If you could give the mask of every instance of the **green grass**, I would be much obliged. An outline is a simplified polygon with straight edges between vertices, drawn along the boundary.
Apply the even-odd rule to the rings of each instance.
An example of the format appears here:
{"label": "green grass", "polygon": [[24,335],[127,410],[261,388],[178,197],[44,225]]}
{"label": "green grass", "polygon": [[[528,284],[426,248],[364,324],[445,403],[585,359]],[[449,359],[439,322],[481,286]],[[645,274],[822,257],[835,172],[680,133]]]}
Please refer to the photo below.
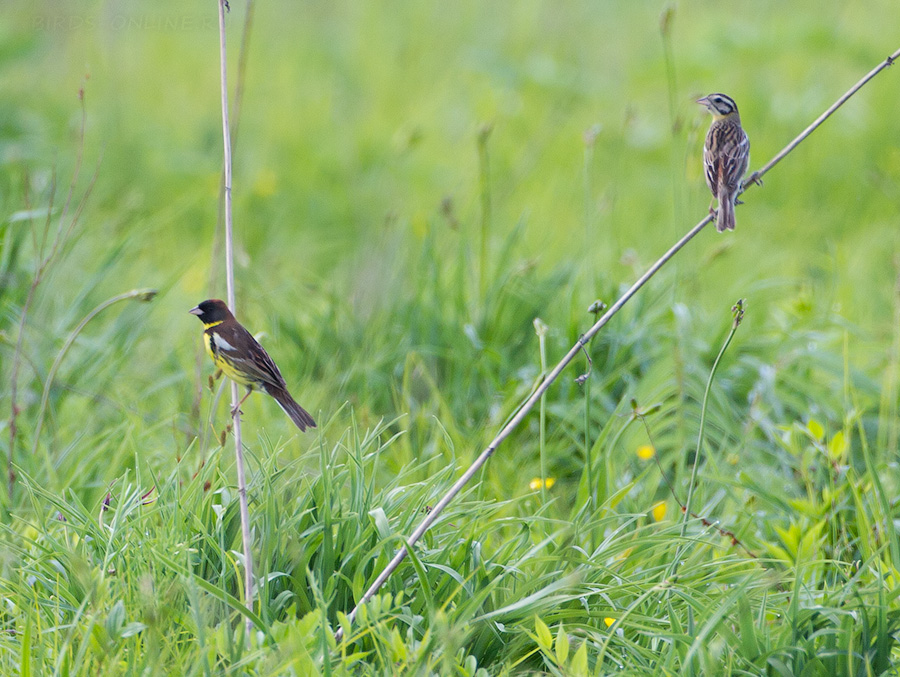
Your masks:
{"label": "green grass", "polygon": [[[255,394],[243,406],[258,603],[244,609],[239,518],[226,398],[199,346],[200,325],[185,312],[203,298],[225,293],[212,262],[221,153],[215,10],[162,1],[149,9],[92,3],[66,14],[54,3],[10,3],[0,33],[0,415],[0,452],[9,457],[12,371],[18,369],[13,491],[0,489],[0,673],[31,675],[655,674],[896,675],[900,626],[897,476],[900,301],[897,292],[899,170],[895,69],[882,73],[748,194],[733,236],[704,231],[590,343],[591,377],[581,356],[442,516],[351,626],[345,616],[407,536],[551,367],[592,323],[591,302],[611,302],[707,210],[699,153],[708,120],[692,99],[718,89],[738,100],[758,168],[858,78],[896,48],[897,6],[884,0],[860,9],[829,1],[807,14],[785,3],[521,3],[257,4],[235,155],[238,315],[261,339],[320,428],[301,436],[270,399]],[[244,6],[232,1],[228,38],[235,68]],[[59,248],[30,297],[46,225],[45,255],[60,231]],[[79,326],[96,307],[133,289],[157,289],[155,298],[118,301]],[[710,375],[732,327],[731,305],[746,298],[746,317]],[[86,110],[82,168],[74,181],[80,142],[82,85]],[[688,517],[681,513],[692,475],[697,477]],[[556,483],[534,490],[528,485],[543,472]],[[651,461],[635,454],[645,444],[656,449]],[[659,20],[670,9],[665,41]]]}

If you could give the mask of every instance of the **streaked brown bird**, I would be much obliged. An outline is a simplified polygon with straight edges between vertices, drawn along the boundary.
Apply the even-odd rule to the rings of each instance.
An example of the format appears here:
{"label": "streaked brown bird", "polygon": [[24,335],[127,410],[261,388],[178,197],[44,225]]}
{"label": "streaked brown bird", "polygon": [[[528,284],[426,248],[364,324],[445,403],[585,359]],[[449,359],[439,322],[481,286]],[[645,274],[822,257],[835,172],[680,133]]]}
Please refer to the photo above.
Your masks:
{"label": "streaked brown bird", "polygon": [[[748,137],[742,127],[738,109],[733,99],[723,93],[713,93],[698,100],[698,104],[704,105],[714,118],[709,129],[704,146],[703,159],[707,184],[718,203],[716,223],[717,231],[733,230],[735,226],[734,206],[742,186],[742,179],[748,167],[750,146]],[[712,213],[712,202],[709,209]]]}
{"label": "streaked brown bird", "polygon": [[214,363],[230,379],[248,388],[248,392],[238,405],[242,404],[254,389],[260,390],[273,397],[279,405],[301,431],[317,426],[310,414],[299,405],[288,392],[285,381],[276,365],[264,349],[249,332],[239,323],[223,301],[216,299],[211,299],[202,302],[188,312],[198,316],[204,326],[204,346]]}

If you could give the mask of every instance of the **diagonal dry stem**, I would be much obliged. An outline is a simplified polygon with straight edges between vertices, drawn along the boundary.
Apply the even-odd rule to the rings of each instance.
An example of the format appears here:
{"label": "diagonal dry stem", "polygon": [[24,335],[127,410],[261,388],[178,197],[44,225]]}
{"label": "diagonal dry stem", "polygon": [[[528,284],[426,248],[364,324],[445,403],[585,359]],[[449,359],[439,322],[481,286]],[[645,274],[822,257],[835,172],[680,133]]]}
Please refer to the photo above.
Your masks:
{"label": "diagonal dry stem", "polygon": [[895,60],[900,59],[900,50],[897,50],[869,72],[844,94],[801,133],[759,170],[750,175],[741,191],[742,194],[751,184],[758,183],[760,179],[804,140],[842,105],[860,89],[879,73],[886,68],[894,64]]}
{"label": "diagonal dry stem", "polygon": [[[443,510],[480,469],[499,446],[524,419],[543,394],[581,350],[584,345],[633,297],[648,280],[713,219],[711,213],[698,223],[645,272],[574,345],[539,386],[522,404],[515,415],[500,431],[487,447],[434,507],[411,535],[404,547],[399,549],[392,559],[367,590],[348,616],[349,622],[353,621],[359,607],[375,594],[406,556],[407,552],[432,525],[438,518]],[[852,87],[827,110],[762,168],[749,177],[742,192],[755,183],[817,128],[839,107],[882,70],[891,65],[900,57],[900,50],[897,50]],[[342,629],[337,629],[336,639],[342,639]]]}

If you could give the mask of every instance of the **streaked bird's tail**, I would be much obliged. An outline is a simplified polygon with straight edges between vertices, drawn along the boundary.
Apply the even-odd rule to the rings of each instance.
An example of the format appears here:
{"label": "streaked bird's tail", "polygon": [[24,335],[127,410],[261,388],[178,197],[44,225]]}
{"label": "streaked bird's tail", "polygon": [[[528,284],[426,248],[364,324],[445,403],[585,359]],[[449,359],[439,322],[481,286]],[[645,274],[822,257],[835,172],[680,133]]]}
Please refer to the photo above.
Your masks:
{"label": "streaked bird's tail", "polygon": [[734,230],[735,226],[734,195],[720,192],[720,196],[716,224],[717,231],[722,232],[726,230]]}
{"label": "streaked bird's tail", "polygon": [[267,394],[271,395],[300,430],[303,433],[308,428],[315,428],[316,424],[312,416],[297,403],[286,389],[276,388],[268,385],[265,390]]}

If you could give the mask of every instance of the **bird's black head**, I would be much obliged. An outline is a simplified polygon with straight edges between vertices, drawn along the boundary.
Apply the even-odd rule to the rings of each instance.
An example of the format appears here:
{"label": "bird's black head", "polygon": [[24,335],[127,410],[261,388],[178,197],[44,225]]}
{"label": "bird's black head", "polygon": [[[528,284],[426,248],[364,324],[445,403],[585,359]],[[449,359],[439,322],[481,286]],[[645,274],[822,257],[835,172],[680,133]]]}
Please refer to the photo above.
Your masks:
{"label": "bird's black head", "polygon": [[713,93],[696,101],[697,103],[703,105],[716,117],[723,117],[737,112],[737,108],[736,104],[732,98],[722,93]]}
{"label": "bird's black head", "polygon": [[188,312],[198,316],[205,326],[217,324],[224,321],[229,318],[233,317],[227,306],[223,301],[216,299],[210,299],[202,302]]}

